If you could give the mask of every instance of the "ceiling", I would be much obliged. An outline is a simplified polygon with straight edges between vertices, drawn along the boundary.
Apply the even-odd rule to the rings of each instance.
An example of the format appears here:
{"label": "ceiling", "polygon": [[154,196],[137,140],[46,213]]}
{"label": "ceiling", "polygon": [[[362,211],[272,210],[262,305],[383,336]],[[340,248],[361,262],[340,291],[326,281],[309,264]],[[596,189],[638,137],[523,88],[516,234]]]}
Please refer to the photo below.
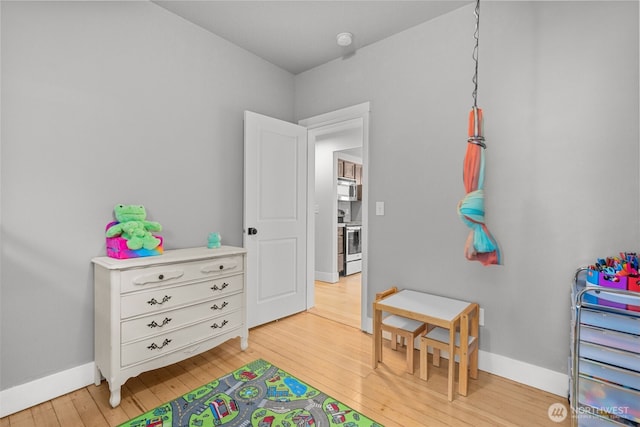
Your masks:
{"label": "ceiling", "polygon": [[[294,74],[298,74],[332,60],[351,54],[356,50],[471,3],[471,1],[396,0],[392,1],[368,0],[346,1],[342,0],[252,1],[239,0],[231,1],[205,0],[151,0],[156,4]],[[336,35],[342,32],[352,32],[353,44],[349,47],[337,46]]]}

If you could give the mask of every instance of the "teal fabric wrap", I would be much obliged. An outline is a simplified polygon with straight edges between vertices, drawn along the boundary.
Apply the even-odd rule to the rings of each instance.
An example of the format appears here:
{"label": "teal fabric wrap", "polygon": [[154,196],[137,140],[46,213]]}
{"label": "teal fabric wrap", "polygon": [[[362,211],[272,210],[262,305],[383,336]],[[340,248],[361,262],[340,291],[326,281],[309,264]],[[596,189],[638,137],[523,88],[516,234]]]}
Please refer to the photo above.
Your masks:
{"label": "teal fabric wrap", "polygon": [[466,195],[460,203],[458,209],[458,213],[462,221],[470,228],[474,231],[473,245],[477,252],[490,252],[495,251],[497,247],[487,234],[483,226],[485,221],[484,200],[484,191],[481,189],[470,192]]}

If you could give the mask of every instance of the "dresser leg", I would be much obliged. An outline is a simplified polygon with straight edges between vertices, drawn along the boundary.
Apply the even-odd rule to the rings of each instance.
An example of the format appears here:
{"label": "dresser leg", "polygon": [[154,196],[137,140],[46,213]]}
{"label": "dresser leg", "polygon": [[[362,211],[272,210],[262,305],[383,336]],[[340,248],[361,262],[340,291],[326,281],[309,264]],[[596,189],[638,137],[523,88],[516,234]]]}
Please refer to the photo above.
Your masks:
{"label": "dresser leg", "polygon": [[121,398],[121,388],[119,385],[117,388],[115,387],[112,388],[110,384],[110,389],[111,393],[109,401],[110,405],[114,408],[116,407],[120,404]]}
{"label": "dresser leg", "polygon": [[240,341],[241,350],[244,351],[248,348],[248,337],[246,336],[241,336],[241,340]]}
{"label": "dresser leg", "polygon": [[94,371],[94,382],[95,386],[99,386],[101,384],[102,376],[99,369],[96,364]]}

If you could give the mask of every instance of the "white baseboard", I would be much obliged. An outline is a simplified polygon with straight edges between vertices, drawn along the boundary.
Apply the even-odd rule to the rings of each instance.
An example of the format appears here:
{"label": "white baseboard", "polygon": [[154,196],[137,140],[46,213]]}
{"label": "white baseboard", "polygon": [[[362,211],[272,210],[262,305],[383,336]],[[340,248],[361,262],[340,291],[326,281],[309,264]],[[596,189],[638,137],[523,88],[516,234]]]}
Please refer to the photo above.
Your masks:
{"label": "white baseboard", "polygon": [[338,273],[323,272],[319,271],[315,271],[315,280],[325,282],[332,283],[336,283],[339,281],[339,277]]}
{"label": "white baseboard", "polygon": [[[567,399],[569,387],[569,378],[567,374],[554,371],[541,367],[499,355],[480,350],[478,354],[478,366],[480,370],[502,377],[509,379],[522,384],[555,394]],[[372,334],[372,319],[368,318],[368,323],[365,327],[371,327],[368,333]],[[441,352],[442,358],[448,358],[448,352]],[[416,349],[419,349],[419,342],[417,338],[414,344]],[[383,331],[383,337],[390,339],[390,335]]]}
{"label": "white baseboard", "polygon": [[[0,391],[0,417],[4,417],[92,384],[94,380],[95,364],[93,362],[64,371],[24,384],[15,387]],[[552,393],[564,398],[568,396],[568,375],[499,355],[480,350],[478,356],[479,369],[526,385]],[[373,324],[369,317],[367,327]],[[446,351],[441,356],[447,357]]]}
{"label": "white baseboard", "polygon": [[568,374],[554,371],[524,362],[513,359],[500,355],[487,352],[480,350],[478,356],[479,369],[526,385],[552,393],[566,399],[568,395],[569,383],[569,379]]}
{"label": "white baseboard", "polygon": [[87,364],[73,368],[14,387],[0,391],[0,417],[4,417],[84,387],[94,382],[95,363],[92,362]]}

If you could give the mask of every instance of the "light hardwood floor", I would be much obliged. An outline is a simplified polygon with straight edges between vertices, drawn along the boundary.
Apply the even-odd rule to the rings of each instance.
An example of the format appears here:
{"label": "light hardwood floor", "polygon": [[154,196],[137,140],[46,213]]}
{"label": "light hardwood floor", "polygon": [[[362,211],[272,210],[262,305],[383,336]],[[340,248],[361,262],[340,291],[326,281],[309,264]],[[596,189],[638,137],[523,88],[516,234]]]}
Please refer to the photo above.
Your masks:
{"label": "light hardwood floor", "polygon": [[330,283],[318,281],[315,282],[315,306],[309,310],[309,312],[356,328],[360,328],[361,322],[361,273],[345,276],[341,276],[338,283]]}
{"label": "light hardwood floor", "polygon": [[[383,347],[384,361],[375,371],[371,369],[372,337],[353,326],[325,318],[321,315],[305,312],[250,330],[249,347],[245,352],[240,351],[239,339],[231,340],[217,348],[177,364],[129,379],[123,387],[121,405],[114,409],[108,405],[109,391],[105,381],[98,387],[91,385],[0,420],[0,427],[32,426],[93,427],[115,426],[258,358],[267,360],[387,427],[442,426],[570,426],[568,417],[563,423],[552,423],[546,413],[552,403],[566,403],[566,399],[519,384],[481,371],[478,380],[470,380],[468,397],[456,396],[453,402],[447,402],[447,361],[443,360],[440,367],[431,369],[429,381],[425,382],[405,371],[405,350],[391,351],[386,340]],[[331,292],[338,289],[330,289],[317,300],[331,300]],[[322,302],[317,309],[321,313],[329,313],[330,307],[322,307]],[[316,292],[323,293],[322,285]]]}

